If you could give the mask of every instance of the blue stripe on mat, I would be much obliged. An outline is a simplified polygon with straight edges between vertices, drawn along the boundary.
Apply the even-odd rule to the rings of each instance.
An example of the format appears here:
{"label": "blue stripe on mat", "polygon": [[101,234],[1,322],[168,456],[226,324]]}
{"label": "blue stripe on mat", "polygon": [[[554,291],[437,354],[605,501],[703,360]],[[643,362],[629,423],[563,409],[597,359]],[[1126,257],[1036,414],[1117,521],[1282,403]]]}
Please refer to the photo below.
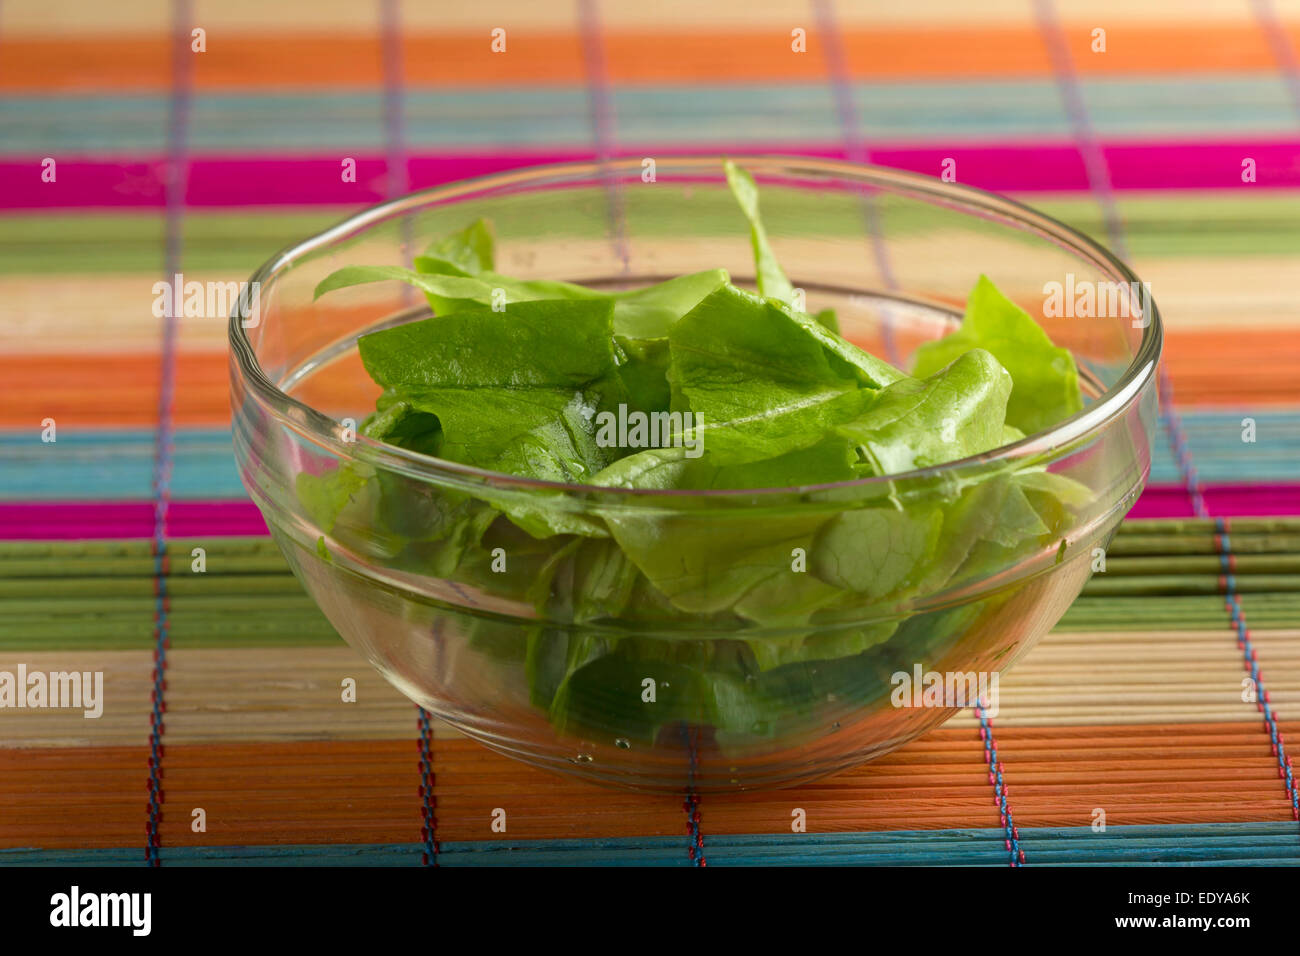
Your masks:
{"label": "blue stripe on mat", "polygon": [[[153,443],[152,430],[60,430],[55,445],[41,444],[38,428],[0,432],[0,499],[76,499],[92,486],[102,499],[138,499],[150,496]],[[1296,461],[1300,461],[1300,413],[1279,411],[1205,410],[1180,413],[1201,482],[1294,481]],[[234,466],[230,432],[223,429],[182,429],[177,431],[172,498],[242,498],[244,493]],[[1155,444],[1151,483],[1181,484],[1181,475],[1166,442]],[[1243,418],[1255,419],[1256,442],[1242,442]]]}
{"label": "blue stripe on mat", "polygon": [[[1296,412],[1237,410],[1191,411],[1180,408],[1179,415],[1191,457],[1196,463],[1197,476],[1203,482],[1293,481],[1296,475],[1296,462],[1300,460],[1300,416]],[[1182,484],[1184,479],[1167,441],[1158,441],[1155,447],[1150,481],[1154,483]],[[1254,421],[1254,442],[1243,441],[1243,435],[1247,430],[1242,422],[1248,418]]]}
{"label": "blue stripe on mat", "polygon": [[[821,83],[702,84],[688,87],[646,83],[613,88],[612,97],[620,142],[706,142],[839,141],[839,127],[830,88]],[[1031,137],[1068,138],[1071,132],[1052,78],[1029,80],[918,81],[854,86],[857,119],[878,141],[941,142]],[[1080,85],[1101,137],[1185,135],[1293,135],[1294,121],[1285,84],[1277,75],[1089,78]],[[248,152],[270,142],[280,151],[384,148],[382,92],[325,91],[275,94],[197,94],[193,100],[192,150],[199,153]],[[577,86],[406,91],[404,105],[410,147],[587,146],[591,138],[585,87]],[[162,152],[165,148],[166,97],[158,96],[12,96],[0,101],[0,124],[6,131],[2,153],[24,155],[60,150],[69,154]]]}
{"label": "blue stripe on mat", "polygon": [[[1300,865],[1300,834],[1294,821],[1224,824],[1113,826],[1100,834],[1087,827],[1020,829],[1030,865]],[[1007,857],[1000,828],[772,835],[712,835],[709,844],[709,865],[905,865],[1006,866]],[[678,836],[587,840],[448,842],[440,844],[439,865],[526,865],[689,866]],[[168,847],[163,850],[163,865],[209,865],[418,866],[424,844],[231,847]],[[55,865],[139,866],[141,856],[136,848],[80,850],[0,849],[0,865],[50,866]]]}
{"label": "blue stripe on mat", "polygon": [[[151,429],[111,429],[79,431],[60,427],[55,444],[41,443],[39,430],[0,431],[0,498],[23,499],[76,499],[86,497],[91,488],[96,499],[139,499],[151,497],[155,432]],[[225,429],[177,429],[174,435],[174,468],[171,479],[171,498],[241,498],[245,496],[234,463],[231,433]]]}

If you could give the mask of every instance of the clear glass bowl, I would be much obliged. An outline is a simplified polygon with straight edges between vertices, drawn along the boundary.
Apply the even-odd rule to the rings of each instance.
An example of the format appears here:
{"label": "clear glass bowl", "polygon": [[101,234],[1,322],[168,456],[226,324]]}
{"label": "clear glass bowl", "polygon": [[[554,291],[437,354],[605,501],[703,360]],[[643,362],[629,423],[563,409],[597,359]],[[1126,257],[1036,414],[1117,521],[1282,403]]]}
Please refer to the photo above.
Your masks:
{"label": "clear glass bowl", "polygon": [[[1057,318],[1045,306],[1047,283],[1135,283],[1126,266],[1083,236],[1021,205],[974,189],[880,168],[804,158],[747,158],[739,162],[757,178],[771,244],[812,311],[835,307],[844,337],[904,367],[919,344],[950,331],[976,278],[984,272],[1076,356],[1086,397],[1084,410],[1055,427],[990,453],[926,470],[844,484],[737,492],[617,491],[530,481],[482,471],[355,436],[380,391],[360,366],[357,336],[430,314],[418,294],[394,281],[342,289],[313,302],[315,284],[343,265],[408,265],[429,241],[485,216],[495,224],[500,272],[627,288],[700,269],[722,267],[743,287],[754,277],[748,230],[725,185],[721,158],[657,158],[651,178],[640,160],[527,169],[431,189],[370,209],[281,253],[258,271],[260,315],[230,321],[234,448],[243,481],[298,577],[338,631],[399,689],[435,716],[493,749],[528,762],[597,781],[650,790],[729,790],[794,784],[870,760],[940,724],[970,699],[918,700],[900,693],[902,674],[1000,675],[1056,623],[1084,585],[1095,557],[1137,497],[1149,471],[1162,326],[1150,302],[1141,317]],[[907,595],[864,595],[815,623],[761,627],[709,603],[747,573],[776,602],[796,571],[795,550],[834,517],[894,501],[910,513],[937,508],[947,525],[955,508],[979,511],[978,488],[1038,468],[1086,485],[1087,499],[1053,513],[1049,532],[1011,546],[980,544],[978,559],[955,553],[950,577]],[[449,560],[441,509],[448,500],[524,504],[552,515],[593,516],[654,528],[664,552],[699,580],[693,609],[641,600],[632,614],[552,602],[544,617],[536,608],[537,587],[564,588],[567,575],[590,572],[595,551],[560,552],[573,536],[534,539],[501,518],[484,539],[508,556],[504,572]],[[368,477],[331,527],[314,515],[297,491],[302,475],[323,476],[346,463]]]}

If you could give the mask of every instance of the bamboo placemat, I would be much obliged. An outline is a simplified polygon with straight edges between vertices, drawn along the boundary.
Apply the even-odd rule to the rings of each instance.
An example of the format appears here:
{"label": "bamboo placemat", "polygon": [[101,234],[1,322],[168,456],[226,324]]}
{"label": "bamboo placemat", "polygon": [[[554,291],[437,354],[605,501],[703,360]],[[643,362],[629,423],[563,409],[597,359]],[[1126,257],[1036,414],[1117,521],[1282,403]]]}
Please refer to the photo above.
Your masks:
{"label": "bamboo placemat", "polygon": [[[1300,714],[1300,326],[1293,279],[1300,271],[1300,3],[945,2],[887,10],[843,2],[483,3],[439,9],[417,3],[69,2],[6,0],[0,14],[0,610],[0,669],[103,671],[106,707],[96,721],[61,711],[0,711],[0,861],[21,863],[616,864],[945,863],[979,865],[1300,861],[1300,810],[1288,747]],[[1112,246],[1155,288],[1168,329],[1160,441],[1149,487],[1108,552],[1108,564],[1056,629],[1004,679],[997,718],[966,712],[917,742],[861,768],[796,790],[728,797],[644,797],[590,787],[506,761],[430,721],[340,641],[291,578],[238,484],[230,454],[224,322],[152,319],[150,288],[163,276],[239,281],[276,249],[391,193],[535,161],[684,151],[800,152],[844,156],[935,174],[952,157],[963,181],[1016,194]],[[340,182],[341,157],[357,160],[357,183]],[[341,678],[357,680],[357,703],[339,701]],[[490,52],[494,27],[507,29],[507,53]],[[206,549],[206,573],[190,573],[192,548]],[[493,809],[508,810],[507,834],[491,831]],[[805,30],[807,53],[791,51],[793,29]],[[45,418],[57,422],[57,442],[41,441]],[[794,810],[804,810],[808,832],[791,832]],[[193,29],[205,30],[206,51],[192,53]]]}

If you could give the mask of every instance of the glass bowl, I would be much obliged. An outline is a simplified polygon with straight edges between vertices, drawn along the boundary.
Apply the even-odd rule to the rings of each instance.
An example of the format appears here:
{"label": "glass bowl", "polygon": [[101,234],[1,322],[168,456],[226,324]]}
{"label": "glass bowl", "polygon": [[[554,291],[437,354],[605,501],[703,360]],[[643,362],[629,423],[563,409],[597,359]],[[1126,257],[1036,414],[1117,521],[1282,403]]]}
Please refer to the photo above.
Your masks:
{"label": "glass bowl", "polygon": [[[495,225],[498,272],[622,289],[716,266],[750,289],[754,273],[748,228],[726,186],[721,157],[659,158],[519,170],[427,190],[368,210],[279,254],[253,275],[257,312],[230,322],[234,443],[239,473],[296,575],[341,635],[407,696],[448,725],[506,755],[583,778],[645,790],[711,791],[792,785],[886,754],[980,699],[992,714],[1001,674],[1058,621],[1087,580],[1094,561],[1141,490],[1149,470],[1162,325],[1128,269],[1105,250],[1059,223],[1002,197],[921,176],[845,162],[785,157],[741,158],[758,182],[770,243],[812,312],[833,306],[844,337],[905,368],[917,346],[951,330],[978,275],[986,274],[1076,357],[1085,408],[1051,429],[977,457],[909,473],[832,485],[740,491],[623,491],[525,480],[446,461],[356,436],[380,391],[359,363],[357,336],[431,314],[418,293],[394,281],[351,287],[312,300],[315,284],[342,265],[408,265],[427,243],[484,216]],[[832,613],[798,613],[821,538],[832,521],[879,569],[848,568],[866,582]],[[652,545],[629,563],[608,538],[534,537],[502,517],[492,520],[480,546],[464,545],[460,508],[490,516],[493,507],[635,530]],[[885,558],[905,529],[880,523],[884,513],[937,516],[945,572],[891,591]],[[1068,505],[1039,501],[1043,527],[1028,536],[999,535],[1008,520],[997,488],[1044,471],[1079,483]],[[302,489],[345,466],[360,476],[340,513],[326,516]],[[1062,309],[1051,284],[1111,291],[1109,309]],[[680,571],[673,601],[656,594],[666,564]],[[767,607],[762,626],[735,610],[747,602]]]}

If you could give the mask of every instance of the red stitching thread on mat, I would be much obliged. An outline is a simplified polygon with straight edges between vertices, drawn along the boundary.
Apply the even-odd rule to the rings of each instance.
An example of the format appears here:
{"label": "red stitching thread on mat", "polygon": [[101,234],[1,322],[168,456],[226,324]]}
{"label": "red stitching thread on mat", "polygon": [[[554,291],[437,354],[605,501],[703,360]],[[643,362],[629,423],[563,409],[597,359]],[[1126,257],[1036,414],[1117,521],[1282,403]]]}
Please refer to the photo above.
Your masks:
{"label": "red stitching thread on mat", "polygon": [[1296,788],[1291,759],[1285,752],[1283,735],[1277,725],[1277,717],[1271,702],[1271,696],[1265,685],[1258,659],[1258,651],[1253,645],[1236,586],[1233,556],[1231,552],[1230,518],[1215,518],[1215,545],[1225,572],[1219,579],[1221,592],[1224,596],[1224,604],[1237,635],[1237,644],[1243,655],[1243,665],[1254,685],[1256,707],[1263,716],[1270,739],[1271,751],[1278,764],[1278,773],[1291,806],[1293,819],[1300,820],[1300,795]]}
{"label": "red stitching thread on mat", "polygon": [[687,797],[682,806],[687,818],[687,831],[690,837],[690,843],[688,847],[688,856],[695,867],[707,867],[707,862],[704,850],[704,840],[702,831],[700,809],[700,797],[695,788],[698,765],[698,728],[684,727],[689,751],[689,783]]}
{"label": "red stitching thread on mat", "polygon": [[[1064,33],[1051,0],[1035,0],[1040,29],[1049,49],[1087,172],[1090,185],[1098,195],[1112,248],[1123,259],[1129,259],[1123,226],[1111,187],[1106,159],[1092,129]],[[1300,820],[1300,799],[1296,792],[1291,764],[1260,676],[1257,650],[1250,644],[1249,633],[1231,573],[1231,555],[1224,553],[1227,525],[1223,524],[1215,544],[1230,573],[1221,581],[1225,591],[1225,606],[1238,633],[1238,646],[1243,651],[1245,667],[1256,681],[1257,705],[1264,714],[1265,725],[1292,808],[1293,818]],[[1175,408],[1172,384],[1163,363],[1158,371],[1158,390],[1161,407],[1160,419],[1168,438],[1195,515],[1203,519],[1211,519],[1199,482],[1185,431]],[[1277,32],[1267,18],[1272,7],[1257,3],[1256,10],[1284,67],[1294,60],[1284,34],[1280,36],[1283,46],[1279,48]],[[1291,74],[1292,92],[1300,88]],[[1300,99],[1296,99],[1296,109],[1300,112]]]}
{"label": "red stitching thread on mat", "polygon": [[[174,308],[164,317],[158,414],[153,481],[154,509],[154,530],[151,550],[154,561],[153,591],[155,596],[154,641],[150,720],[150,744],[145,859],[149,866],[160,866],[160,826],[165,795],[162,783],[163,775],[166,653],[169,646],[170,602],[166,584],[170,566],[166,550],[167,526],[174,444],[176,321]],[[186,200],[187,164],[187,136],[191,87],[190,21],[191,11],[189,0],[172,0],[172,90],[170,111],[168,160],[166,168],[165,269],[168,282],[180,271],[183,249],[183,220]]]}
{"label": "red stitching thread on mat", "polygon": [[[578,0],[578,15],[597,159],[603,171],[608,204],[610,237],[625,273],[631,271],[621,190],[617,180],[607,168],[614,151],[615,116],[605,63],[601,27],[595,0]],[[685,730],[689,755],[689,787],[683,804],[690,841],[688,856],[695,866],[707,866],[699,808],[700,798],[695,789],[698,756],[695,735],[689,730]]]}
{"label": "red stitching thread on mat", "polygon": [[610,236],[625,275],[631,270],[621,187],[608,165],[613,156],[616,120],[605,62],[601,25],[595,0],[578,0],[578,15],[587,83],[590,115],[595,142],[596,157],[601,169],[606,190]]}
{"label": "red stitching thread on mat", "polygon": [[422,708],[417,708],[418,716],[421,784],[418,791],[421,799],[422,835],[425,847],[421,862],[426,866],[438,866],[437,820],[436,779],[433,763],[433,733],[430,715]]}
{"label": "red stitching thread on mat", "polygon": [[[846,155],[854,162],[869,163],[872,157],[859,128],[852,84],[832,0],[813,0],[817,21],[827,39],[827,57],[836,109],[846,146]],[[1008,789],[1002,779],[1002,768],[997,759],[991,724],[980,706],[972,708],[980,723],[980,735],[985,747],[985,760],[990,763],[989,781],[994,789],[994,803],[998,805],[1012,867],[1024,864],[1024,853],[1019,844],[1018,831],[1015,827],[1008,798]],[[863,203],[877,266],[888,288],[897,289],[897,283],[884,245],[874,204],[869,197],[863,196]],[[881,329],[888,359],[895,364],[903,364],[894,338],[889,310],[884,309]]]}
{"label": "red stitching thread on mat", "polygon": [[[404,112],[404,65],[399,0],[379,0],[379,14],[384,75],[384,119],[386,146],[386,193],[390,199],[404,195],[410,188]],[[421,838],[424,848],[420,858],[423,865],[437,867],[439,849],[436,837],[436,779],[433,767],[434,739],[431,716],[417,704],[417,745],[420,756],[418,766],[420,781],[417,790],[421,803]],[[402,220],[403,259],[411,258],[411,223],[408,217]],[[410,288],[404,286],[402,292],[404,304],[412,299]]]}
{"label": "red stitching thread on mat", "polygon": [[988,779],[994,790],[994,803],[999,809],[1000,822],[1005,834],[1005,845],[1010,856],[1009,865],[1016,868],[1025,864],[1024,850],[1020,847],[1018,829],[1015,825],[1009,799],[1009,789],[1003,778],[1003,768],[998,756],[996,740],[994,736],[992,718],[987,718],[982,701],[973,708],[980,725],[980,737],[984,743],[985,760],[989,767]]}
{"label": "red stitching thread on mat", "polygon": [[[826,38],[826,53],[833,97],[848,159],[854,162],[866,164],[871,162],[871,152],[861,132],[856,111],[852,82],[832,0],[812,0],[818,26]],[[873,257],[887,290],[893,292],[899,288],[885,244],[875,200],[864,192],[861,199],[866,228],[871,240]],[[896,342],[892,309],[887,304],[881,308],[880,329],[887,360],[896,365],[903,365],[903,359]]]}
{"label": "red stitching thread on mat", "polygon": [[1289,92],[1292,108],[1300,121],[1300,64],[1286,30],[1278,17],[1272,0],[1252,0],[1252,8],[1265,33]]}

